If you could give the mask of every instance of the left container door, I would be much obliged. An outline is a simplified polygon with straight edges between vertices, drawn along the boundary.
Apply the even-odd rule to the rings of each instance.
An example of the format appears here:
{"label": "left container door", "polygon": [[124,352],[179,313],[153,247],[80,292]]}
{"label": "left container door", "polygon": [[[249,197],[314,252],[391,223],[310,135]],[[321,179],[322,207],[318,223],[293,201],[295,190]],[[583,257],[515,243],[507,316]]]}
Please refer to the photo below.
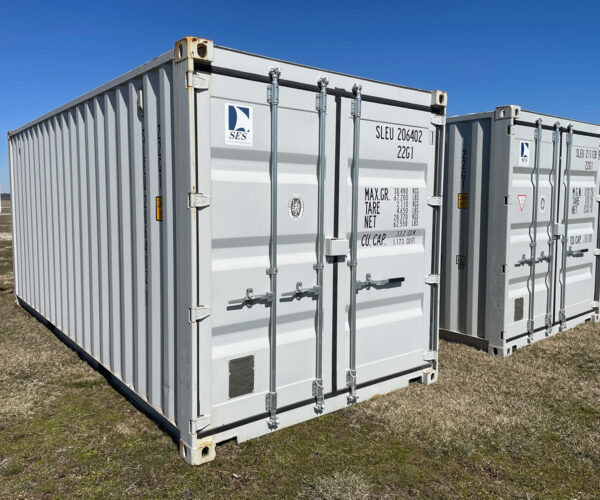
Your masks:
{"label": "left container door", "polygon": [[[270,291],[269,258],[271,199],[271,179],[269,173],[271,154],[271,108],[267,100],[267,83],[213,74],[211,106],[212,244],[212,341],[211,372],[212,426],[216,428],[266,414],[265,398],[269,390],[270,364],[269,331],[271,301],[265,294]],[[316,287],[318,192],[317,166],[319,147],[319,115],[315,106],[316,92],[279,87],[277,139],[278,167],[277,198],[278,235],[277,294],[272,300],[277,301],[276,364],[277,408],[302,403],[311,404],[316,367]],[[334,171],[335,101],[328,102],[326,128],[325,227],[326,234],[332,234],[333,208],[328,202],[334,195]],[[322,366],[324,391],[331,392],[331,328],[324,328]],[[323,287],[324,325],[331,325],[332,281],[331,270],[325,262]],[[232,303],[241,298],[252,299]]]}

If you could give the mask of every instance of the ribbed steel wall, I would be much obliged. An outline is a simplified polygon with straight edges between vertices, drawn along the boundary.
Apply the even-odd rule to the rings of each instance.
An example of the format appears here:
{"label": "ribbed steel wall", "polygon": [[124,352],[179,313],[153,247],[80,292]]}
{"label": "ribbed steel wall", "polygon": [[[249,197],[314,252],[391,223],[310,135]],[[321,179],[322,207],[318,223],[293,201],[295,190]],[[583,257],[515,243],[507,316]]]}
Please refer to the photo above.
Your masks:
{"label": "ribbed steel wall", "polygon": [[[169,62],[46,118],[10,137],[14,215],[15,289],[18,296],[171,420],[175,419],[174,245],[173,192],[172,66]],[[163,196],[163,221],[157,221],[156,196]]]}

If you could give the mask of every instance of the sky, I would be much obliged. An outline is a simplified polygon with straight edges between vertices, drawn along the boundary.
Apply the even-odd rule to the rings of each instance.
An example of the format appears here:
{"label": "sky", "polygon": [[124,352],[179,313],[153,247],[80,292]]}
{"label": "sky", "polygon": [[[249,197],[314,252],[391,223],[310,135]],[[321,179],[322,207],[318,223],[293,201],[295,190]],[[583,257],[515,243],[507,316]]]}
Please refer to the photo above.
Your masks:
{"label": "sky", "polygon": [[441,89],[448,92],[448,115],[487,111],[501,105],[517,104],[526,109],[600,124],[600,1],[468,1],[353,2],[244,2],[231,0],[214,2],[135,1],[131,0],[87,2],[58,0],[51,2],[7,1],[2,4],[0,23],[0,181],[2,192],[9,191],[8,157],[6,132],[22,125],[169,50],[176,40],[188,35],[212,39],[216,44],[331,70],[423,89]]}

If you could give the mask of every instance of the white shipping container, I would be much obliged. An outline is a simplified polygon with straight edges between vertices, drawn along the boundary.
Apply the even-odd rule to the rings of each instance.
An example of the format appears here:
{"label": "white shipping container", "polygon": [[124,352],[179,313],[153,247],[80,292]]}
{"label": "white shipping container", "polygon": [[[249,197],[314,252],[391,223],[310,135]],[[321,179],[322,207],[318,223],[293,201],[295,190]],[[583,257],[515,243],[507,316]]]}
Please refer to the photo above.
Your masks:
{"label": "white shipping container", "polygon": [[288,63],[220,47],[207,40],[187,36],[170,52],[9,134],[14,237],[15,291],[18,301],[111,374],[116,385],[178,437],[182,458],[195,465],[214,459],[216,443],[235,437],[240,442],[418,381],[429,383],[437,377],[438,287],[442,173],[446,94],[440,91],[427,92]]}
{"label": "white shipping container", "polygon": [[448,118],[446,149],[445,198],[442,251],[441,332],[443,337],[472,344],[497,355],[506,356],[520,348],[586,321],[598,321],[599,279],[598,258],[600,254],[598,206],[600,191],[600,126],[564,118],[523,110],[518,106],[502,106],[490,112]]}

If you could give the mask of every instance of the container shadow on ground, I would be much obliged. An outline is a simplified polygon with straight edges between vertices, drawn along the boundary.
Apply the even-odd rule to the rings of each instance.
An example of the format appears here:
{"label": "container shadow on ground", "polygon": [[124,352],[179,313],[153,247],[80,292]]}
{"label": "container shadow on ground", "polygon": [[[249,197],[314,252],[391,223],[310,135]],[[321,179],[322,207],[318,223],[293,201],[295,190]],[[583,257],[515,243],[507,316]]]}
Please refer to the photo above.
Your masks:
{"label": "container shadow on ground", "polygon": [[8,262],[0,261],[0,283],[0,483],[0,495],[5,498],[58,496],[247,497],[268,496],[329,498],[414,497],[566,497],[593,498],[600,489],[600,375],[597,365],[600,354],[600,328],[589,323],[522,350],[507,359],[496,358],[466,346],[441,342],[439,382],[427,387],[418,384],[303,424],[242,444],[230,442],[217,448],[217,461],[194,469],[181,460],[173,440],[113,389],[104,378],[15,303],[12,291],[11,240],[0,240],[0,257],[6,253]]}

